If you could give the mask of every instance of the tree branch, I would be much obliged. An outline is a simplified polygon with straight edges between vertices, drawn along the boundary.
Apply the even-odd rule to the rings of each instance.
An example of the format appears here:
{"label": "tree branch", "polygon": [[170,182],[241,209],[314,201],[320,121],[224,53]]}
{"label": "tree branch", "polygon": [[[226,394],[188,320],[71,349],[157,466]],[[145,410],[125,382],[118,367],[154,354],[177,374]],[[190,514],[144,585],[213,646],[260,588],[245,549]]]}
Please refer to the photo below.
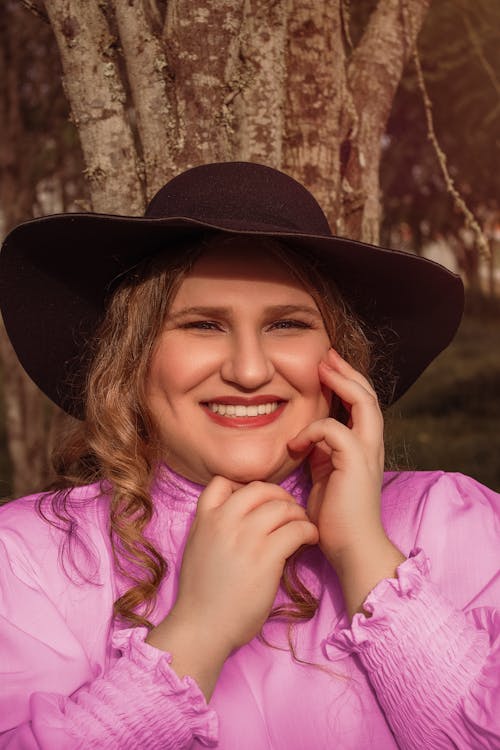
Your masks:
{"label": "tree branch", "polygon": [[463,9],[460,11],[470,42],[479,60],[481,65],[500,99],[500,81],[494,69],[486,57],[477,34],[470,21],[465,11]]}
{"label": "tree branch", "polygon": [[[146,179],[146,192],[150,199],[174,172],[174,151],[177,138],[176,129],[176,116],[172,105],[173,95],[172,87],[167,87],[168,74],[166,57],[161,41],[154,32],[150,25],[151,3],[143,0],[114,0],[116,18],[128,73],[128,77],[137,118],[137,126],[142,145]],[[159,20],[156,16],[154,20],[158,26]]]}
{"label": "tree branch", "polygon": [[388,111],[400,79],[404,67],[410,58],[420,29],[430,5],[430,0],[379,0],[377,7],[373,12],[363,35],[351,57],[348,68],[348,76],[354,92],[356,83],[374,79],[374,67],[377,77],[382,77],[384,81],[384,96],[383,101],[375,99],[364,102],[365,106],[376,108],[379,112]]}
{"label": "tree branch", "polygon": [[64,88],[71,106],[73,120],[78,129],[86,166],[85,174],[89,182],[93,209],[99,212],[129,214],[142,214],[144,206],[137,154],[131,129],[126,112],[126,97],[116,64],[112,38],[97,0],[46,0],[45,4],[59,47],[64,74]]}
{"label": "tree branch", "polygon": [[417,78],[419,87],[422,97],[425,111],[428,136],[433,148],[442,173],[446,188],[453,201],[455,207],[464,217],[466,225],[473,233],[477,247],[484,258],[491,259],[491,250],[486,236],[472,212],[468,207],[462,196],[456,187],[448,169],[446,156],[439,144],[435,130],[432,109],[432,104],[427,91],[423,74],[420,58],[416,49],[413,58],[417,73]]}
{"label": "tree branch", "polygon": [[31,13],[39,19],[43,20],[44,22],[48,24],[50,23],[49,19],[47,15],[38,5],[34,0],[21,0],[21,4]]}
{"label": "tree branch", "polygon": [[359,201],[353,203],[352,208],[346,219],[346,233],[372,243],[378,241],[380,220],[379,181],[380,142],[404,67],[412,53],[420,29],[430,4],[430,0],[380,0],[371,16],[362,38],[352,54],[348,66],[348,84],[358,119],[359,133],[351,151],[345,174],[343,189],[345,202],[349,203],[353,195],[361,197]]}

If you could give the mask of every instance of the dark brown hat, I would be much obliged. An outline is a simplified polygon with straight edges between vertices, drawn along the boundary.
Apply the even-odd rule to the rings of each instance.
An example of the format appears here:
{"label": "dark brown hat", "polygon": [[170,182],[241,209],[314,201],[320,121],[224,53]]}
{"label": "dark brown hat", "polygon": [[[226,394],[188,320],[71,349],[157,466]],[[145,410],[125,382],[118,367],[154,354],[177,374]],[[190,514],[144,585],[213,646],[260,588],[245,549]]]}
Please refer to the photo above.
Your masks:
{"label": "dark brown hat", "polygon": [[463,313],[464,293],[461,278],[436,263],[408,253],[385,249],[332,235],[326,217],[312,195],[292,177],[266,166],[245,162],[222,162],[195,167],[170,180],[151,201],[143,218],[89,213],[58,214],[25,222],[12,230],[5,240],[0,255],[0,306],[7,331],[23,368],[46,395],[69,413],[82,419],[84,408],[82,390],[75,394],[74,383],[83,383],[88,360],[82,356],[104,313],[106,300],[113,282],[145,258],[212,230],[231,234],[281,239],[307,256],[320,259],[325,273],[330,276],[357,314],[375,331],[388,325],[394,333],[392,354],[397,383],[389,402],[399,398],[453,338]]}

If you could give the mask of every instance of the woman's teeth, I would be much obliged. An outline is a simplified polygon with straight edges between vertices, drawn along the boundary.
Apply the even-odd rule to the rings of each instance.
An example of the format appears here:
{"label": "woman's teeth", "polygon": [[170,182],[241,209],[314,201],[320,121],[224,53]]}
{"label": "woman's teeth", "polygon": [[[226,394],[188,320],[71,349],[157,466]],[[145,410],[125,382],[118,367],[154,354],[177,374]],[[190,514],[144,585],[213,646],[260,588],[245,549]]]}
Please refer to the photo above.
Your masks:
{"label": "woman's teeth", "polygon": [[220,415],[235,417],[254,417],[274,412],[278,407],[278,402],[272,402],[263,404],[246,406],[242,405],[224,404],[212,402],[208,402],[208,407],[211,411]]}

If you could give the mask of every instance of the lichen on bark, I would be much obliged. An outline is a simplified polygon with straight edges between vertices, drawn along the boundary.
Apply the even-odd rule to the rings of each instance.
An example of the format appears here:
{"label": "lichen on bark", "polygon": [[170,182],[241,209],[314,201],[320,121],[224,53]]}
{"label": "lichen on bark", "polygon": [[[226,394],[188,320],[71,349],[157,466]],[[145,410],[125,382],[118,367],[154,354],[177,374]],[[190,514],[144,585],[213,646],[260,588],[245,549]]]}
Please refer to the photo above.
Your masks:
{"label": "lichen on bark", "polygon": [[[99,212],[140,214],[144,207],[144,199],[141,181],[138,176],[136,147],[126,111],[126,94],[120,76],[106,19],[97,2],[92,0],[81,3],[76,0],[46,0],[45,5],[58,45],[63,69],[65,90],[71,106],[74,121],[77,125],[89,177],[93,177],[90,188],[93,209]],[[94,178],[97,173],[100,179]]]}

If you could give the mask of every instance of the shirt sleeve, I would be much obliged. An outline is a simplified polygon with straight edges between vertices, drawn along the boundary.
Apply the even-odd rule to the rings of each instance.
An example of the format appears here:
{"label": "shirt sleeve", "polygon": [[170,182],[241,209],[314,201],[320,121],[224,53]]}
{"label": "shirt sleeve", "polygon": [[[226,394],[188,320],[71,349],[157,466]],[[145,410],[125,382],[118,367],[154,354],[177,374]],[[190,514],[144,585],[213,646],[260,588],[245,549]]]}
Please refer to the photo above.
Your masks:
{"label": "shirt sleeve", "polygon": [[217,745],[218,717],[208,706],[198,684],[189,675],[180,679],[171,667],[172,655],[145,643],[147,628],[129,628],[116,633],[112,643],[122,654],[108,670],[96,675],[90,665],[83,646],[77,640],[49,595],[41,590],[38,582],[27,577],[26,570],[20,573],[4,545],[0,543],[0,683],[0,749],[5,750],[74,750],[78,748],[96,748],[109,750],[189,748],[195,738],[207,747]]}
{"label": "shirt sleeve", "polygon": [[[332,634],[327,639],[326,650],[340,648],[358,656],[401,750],[498,750],[500,746],[500,642],[499,497],[466,477],[451,489],[449,481],[442,482],[438,492],[427,493],[417,514],[419,546],[414,547],[405,561],[397,567],[397,577],[380,581],[366,598],[362,608],[372,616],[356,613],[350,626]],[[460,577],[465,557],[471,574],[465,580]],[[440,524],[447,516],[460,519],[456,526]],[[467,531],[467,546],[461,536]]]}

